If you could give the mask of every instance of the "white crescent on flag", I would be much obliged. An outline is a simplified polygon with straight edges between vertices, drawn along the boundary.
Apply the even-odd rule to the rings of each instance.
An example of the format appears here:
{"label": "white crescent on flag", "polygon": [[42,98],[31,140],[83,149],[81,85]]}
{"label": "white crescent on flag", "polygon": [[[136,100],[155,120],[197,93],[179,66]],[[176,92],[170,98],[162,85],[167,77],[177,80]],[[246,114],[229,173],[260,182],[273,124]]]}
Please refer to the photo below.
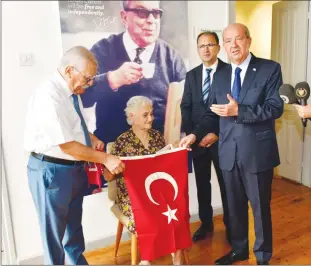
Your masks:
{"label": "white crescent on flag", "polygon": [[145,189],[148,197],[150,201],[157,205],[159,205],[153,198],[150,191],[150,187],[151,185],[154,181],[162,179],[168,181],[173,187],[175,192],[174,199],[175,200],[178,194],[178,188],[177,184],[175,180],[172,176],[167,173],[163,172],[155,172],[147,177],[145,181]]}

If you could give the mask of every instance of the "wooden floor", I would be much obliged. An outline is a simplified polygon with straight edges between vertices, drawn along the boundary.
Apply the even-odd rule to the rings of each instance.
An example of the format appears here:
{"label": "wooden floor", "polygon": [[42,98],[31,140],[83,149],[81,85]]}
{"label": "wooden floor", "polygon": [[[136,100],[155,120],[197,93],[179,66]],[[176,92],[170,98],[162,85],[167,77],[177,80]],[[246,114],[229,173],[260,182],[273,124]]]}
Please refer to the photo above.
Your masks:
{"label": "wooden floor", "polygon": [[[269,264],[311,264],[311,189],[282,179],[275,178],[273,182],[272,207],[273,233],[273,257]],[[225,240],[225,233],[222,221],[222,216],[216,216],[214,220],[215,231],[204,240],[194,244],[189,252],[190,264],[214,264],[214,260],[230,251],[230,247]],[[130,241],[121,242],[117,258],[114,258],[114,245],[94,251],[84,253],[90,265],[91,264],[131,264],[130,255]],[[254,241],[253,218],[250,207],[250,224],[249,228],[250,242],[250,259],[238,264],[256,264],[256,260],[253,254],[252,249]],[[171,256],[166,256],[152,262],[152,264],[172,264]],[[192,233],[199,227],[199,223],[196,222],[190,225]]]}

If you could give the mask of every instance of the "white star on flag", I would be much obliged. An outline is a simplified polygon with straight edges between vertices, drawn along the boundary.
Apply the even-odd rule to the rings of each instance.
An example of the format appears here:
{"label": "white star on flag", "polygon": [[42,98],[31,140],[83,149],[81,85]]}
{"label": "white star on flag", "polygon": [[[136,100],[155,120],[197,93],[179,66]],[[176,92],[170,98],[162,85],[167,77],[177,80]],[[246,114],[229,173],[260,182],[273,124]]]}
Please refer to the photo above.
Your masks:
{"label": "white star on flag", "polygon": [[168,209],[168,211],[167,212],[163,212],[162,214],[168,217],[168,224],[170,224],[172,219],[178,221],[178,220],[175,214],[177,210],[178,209],[171,210],[169,206],[170,205],[167,205]]}

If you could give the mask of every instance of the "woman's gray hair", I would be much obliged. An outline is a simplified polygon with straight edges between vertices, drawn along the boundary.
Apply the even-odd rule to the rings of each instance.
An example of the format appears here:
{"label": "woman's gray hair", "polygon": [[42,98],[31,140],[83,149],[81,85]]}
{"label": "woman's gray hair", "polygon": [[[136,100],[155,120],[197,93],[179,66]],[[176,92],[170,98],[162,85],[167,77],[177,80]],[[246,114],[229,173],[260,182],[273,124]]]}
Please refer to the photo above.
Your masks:
{"label": "woman's gray hair", "polygon": [[136,111],[144,106],[151,106],[152,108],[153,104],[152,102],[148,97],[142,96],[132,96],[128,101],[124,110],[126,115],[127,123],[132,126],[132,122],[130,118],[130,113],[135,113]]}
{"label": "woman's gray hair", "polygon": [[67,66],[72,66],[76,67],[79,71],[83,71],[87,64],[88,63],[95,65],[93,66],[98,66],[97,60],[90,50],[82,46],[75,46],[70,49],[63,54],[59,67],[60,72],[64,72]]}

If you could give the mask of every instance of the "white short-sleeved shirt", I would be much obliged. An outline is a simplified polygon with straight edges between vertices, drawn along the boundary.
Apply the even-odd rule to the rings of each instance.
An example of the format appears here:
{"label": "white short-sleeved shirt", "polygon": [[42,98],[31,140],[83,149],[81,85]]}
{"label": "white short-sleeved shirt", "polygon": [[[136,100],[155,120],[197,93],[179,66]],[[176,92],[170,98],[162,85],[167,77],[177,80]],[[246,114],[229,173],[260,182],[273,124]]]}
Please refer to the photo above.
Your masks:
{"label": "white short-sleeved shirt", "polygon": [[[30,99],[28,105],[28,112],[26,118],[26,126],[24,136],[24,148],[30,152],[34,152],[68,160],[76,160],[76,158],[64,153],[58,145],[73,141],[79,142],[85,145],[86,144],[80,118],[74,107],[73,102],[72,93],[63,77],[57,71],[50,79],[39,86]],[[82,102],[78,95],[80,107],[83,117],[84,117]]]}

